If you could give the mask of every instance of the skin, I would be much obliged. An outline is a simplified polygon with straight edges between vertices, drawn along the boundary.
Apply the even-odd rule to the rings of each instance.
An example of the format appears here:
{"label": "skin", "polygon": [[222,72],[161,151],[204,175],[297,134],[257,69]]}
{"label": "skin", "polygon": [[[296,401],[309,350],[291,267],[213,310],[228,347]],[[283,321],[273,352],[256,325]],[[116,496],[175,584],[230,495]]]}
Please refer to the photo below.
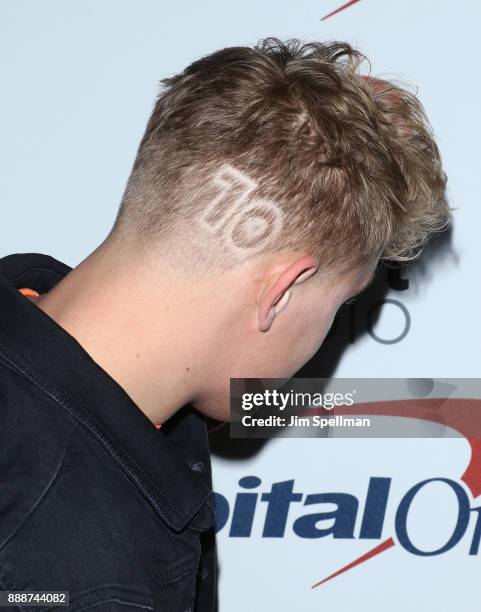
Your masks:
{"label": "skin", "polygon": [[351,271],[335,281],[324,272],[316,259],[307,253],[298,251],[281,252],[258,257],[227,272],[209,274],[194,280],[183,277],[154,257],[148,262],[113,247],[107,239],[50,291],[31,301],[74,337],[89,354],[125,391],[153,423],[162,424],[185,404],[191,403],[202,413],[219,420],[229,420],[229,377],[289,378],[316,353],[326,336],[340,306],[365,288],[371,280],[378,261]]}

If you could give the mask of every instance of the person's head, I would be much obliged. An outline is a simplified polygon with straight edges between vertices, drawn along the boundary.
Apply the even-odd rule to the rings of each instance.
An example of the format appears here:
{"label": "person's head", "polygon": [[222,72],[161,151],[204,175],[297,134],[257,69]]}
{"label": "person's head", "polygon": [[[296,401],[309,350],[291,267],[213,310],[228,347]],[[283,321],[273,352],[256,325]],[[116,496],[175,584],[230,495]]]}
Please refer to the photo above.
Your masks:
{"label": "person's head", "polygon": [[399,85],[361,74],[363,56],[346,43],[302,43],[268,38],[254,47],[228,47],[194,62],[181,73],[165,80],[138,150],[115,223],[106,242],[127,257],[143,262],[162,261],[192,293],[193,306],[205,325],[206,354],[216,375],[205,381],[198,395],[199,408],[215,417],[225,416],[224,397],[230,377],[291,377],[320,347],[341,304],[366,286],[380,260],[403,261],[416,257],[431,234],[447,226],[451,214],[444,195],[446,180],[434,138],[419,100]]}

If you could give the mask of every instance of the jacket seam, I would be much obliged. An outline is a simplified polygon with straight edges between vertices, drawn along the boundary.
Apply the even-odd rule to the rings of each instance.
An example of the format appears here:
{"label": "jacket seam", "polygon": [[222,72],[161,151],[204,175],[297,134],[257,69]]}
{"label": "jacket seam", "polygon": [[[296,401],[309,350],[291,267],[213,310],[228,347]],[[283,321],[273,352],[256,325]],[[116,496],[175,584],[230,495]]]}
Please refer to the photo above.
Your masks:
{"label": "jacket seam", "polygon": [[[23,368],[0,351],[0,356],[4,359],[24,377],[36,386],[44,393],[50,397],[66,410],[68,413],[79,421],[99,438],[111,453],[116,460],[130,475],[140,488],[149,493],[149,489],[140,483],[137,477],[132,471],[123,461],[113,443],[107,440],[106,436],[110,437],[109,432],[101,433],[105,428],[97,420],[93,414],[88,411],[85,407],[79,405],[64,388],[54,382],[48,377],[38,371],[33,364],[29,363],[30,373]],[[138,471],[145,479],[149,485],[150,490],[157,491],[170,509],[174,514],[178,512],[172,505],[163,492],[159,488],[155,486],[151,479],[124,448],[123,451]],[[52,390],[63,393],[80,412],[85,412],[95,425],[94,427],[88,423],[88,419],[77,413],[70,408],[67,403],[60,398],[53,392],[46,388],[47,384],[50,384]],[[190,513],[201,508],[203,504],[198,508],[191,506],[185,506],[186,510]],[[161,510],[156,503],[155,505],[166,520],[166,518]],[[13,354],[11,347],[8,347]],[[40,377],[44,379],[42,383]],[[203,502],[207,501],[207,497]]]}
{"label": "jacket seam", "polygon": [[15,283],[18,280],[25,276],[26,276],[32,272],[42,271],[47,273],[52,276],[54,276],[59,279],[63,278],[62,274],[54,270],[40,266],[35,266],[25,271],[20,273],[13,276],[7,276],[7,279],[11,282]]}
{"label": "jacket seam", "polygon": [[[107,440],[105,434],[100,433],[104,428],[97,420],[93,414],[83,407],[79,406],[78,404],[63,387],[55,383],[48,377],[38,372],[33,364],[29,363],[29,368],[39,376],[39,378],[37,378],[16,363],[9,359],[4,353],[0,352],[0,356],[7,360],[19,373],[66,410],[72,416],[94,433],[104,444],[109,450],[115,458],[143,489],[144,488],[138,481],[135,476],[122,460],[112,443]],[[61,391],[80,411],[84,411],[92,420],[100,431],[96,431],[81,414],[76,413],[69,408],[67,404],[53,392],[46,388],[48,383],[54,391]],[[125,449],[123,451],[142,475],[150,482],[150,479]],[[158,491],[171,510],[175,512],[175,509],[165,497],[163,493],[151,484],[152,488]],[[41,382],[40,377],[44,379]],[[106,435],[110,437],[107,431]]]}
{"label": "jacket seam", "polygon": [[67,438],[63,449],[61,458],[50,480],[30,511],[13,532],[6,538],[4,542],[0,544],[0,551],[2,551],[8,544],[21,530],[27,524],[38,508],[43,500],[54,484],[61,469],[64,463],[68,447],[71,441],[72,435],[79,425],[79,423],[75,423]]}
{"label": "jacket seam", "polygon": [[154,584],[161,587],[167,585],[172,584],[179,581],[185,577],[195,572],[198,567],[199,559],[198,557],[196,565],[191,566],[182,573],[175,577],[165,580],[154,580]]}
{"label": "jacket seam", "polygon": [[105,603],[112,602],[117,603],[121,605],[126,605],[133,606],[149,610],[154,610],[154,607],[149,605],[127,600],[123,600],[115,597],[112,597],[104,599],[86,605],[82,607],[78,608],[73,608],[73,612],[80,612],[83,610],[94,608]]}
{"label": "jacket seam", "polygon": [[[153,609],[153,606],[148,603],[143,603],[130,599],[130,597],[136,597],[143,598],[149,601],[152,599],[151,594],[143,591],[113,583],[109,583],[99,587],[94,587],[84,591],[72,598],[69,602],[69,607],[75,612],[104,603],[108,601],[118,601],[122,600],[125,603],[137,605],[149,609]],[[52,612],[59,607],[51,606],[45,609],[40,612]],[[94,601],[88,599],[96,596],[97,594],[101,599]]]}

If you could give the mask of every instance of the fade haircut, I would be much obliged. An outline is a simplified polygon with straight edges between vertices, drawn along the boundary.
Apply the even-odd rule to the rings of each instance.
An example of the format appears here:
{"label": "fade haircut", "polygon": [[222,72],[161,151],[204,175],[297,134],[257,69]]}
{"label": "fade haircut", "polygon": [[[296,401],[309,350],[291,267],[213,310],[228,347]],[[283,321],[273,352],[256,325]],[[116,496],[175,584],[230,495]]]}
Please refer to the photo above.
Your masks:
{"label": "fade haircut", "polygon": [[[249,179],[255,187],[249,194],[250,201],[267,201],[279,209],[283,220],[273,240],[257,241],[261,248],[246,250],[246,255],[291,249],[305,251],[318,257],[325,268],[337,271],[360,266],[376,257],[393,261],[415,259],[430,236],[446,227],[452,214],[445,198],[446,180],[436,142],[422,106],[417,97],[399,84],[360,74],[366,58],[345,42],[314,43],[267,38],[253,47],[227,47],[194,62],[179,74],[165,80],[146,128],[111,233],[137,250],[146,251],[168,245],[165,251],[184,261],[190,253],[197,269],[236,264],[239,250],[226,257],[227,247],[222,241],[212,250],[199,222],[213,201],[217,202],[219,218],[223,218],[222,206],[229,210],[240,189],[233,187],[218,204],[219,173],[227,167]],[[256,215],[252,205],[245,214]]]}

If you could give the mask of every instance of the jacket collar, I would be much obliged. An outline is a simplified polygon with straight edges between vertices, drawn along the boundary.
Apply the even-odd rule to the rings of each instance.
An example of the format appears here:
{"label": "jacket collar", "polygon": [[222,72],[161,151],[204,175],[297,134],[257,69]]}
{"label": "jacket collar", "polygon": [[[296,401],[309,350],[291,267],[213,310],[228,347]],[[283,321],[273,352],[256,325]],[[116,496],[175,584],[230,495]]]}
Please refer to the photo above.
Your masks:
{"label": "jacket collar", "polygon": [[[156,429],[121,386],[89,356],[77,340],[17,290],[23,287],[29,287],[41,293],[50,291],[72,268],[50,256],[36,253],[22,253],[0,258],[0,353],[16,370],[63,406],[65,410],[79,420],[134,482],[164,521],[176,532],[189,525],[202,531],[213,523],[213,510],[211,499],[210,464],[206,426],[203,418],[191,408],[185,406],[176,417],[177,425],[166,427],[166,434]],[[190,468],[192,464],[207,466],[204,474]]]}

